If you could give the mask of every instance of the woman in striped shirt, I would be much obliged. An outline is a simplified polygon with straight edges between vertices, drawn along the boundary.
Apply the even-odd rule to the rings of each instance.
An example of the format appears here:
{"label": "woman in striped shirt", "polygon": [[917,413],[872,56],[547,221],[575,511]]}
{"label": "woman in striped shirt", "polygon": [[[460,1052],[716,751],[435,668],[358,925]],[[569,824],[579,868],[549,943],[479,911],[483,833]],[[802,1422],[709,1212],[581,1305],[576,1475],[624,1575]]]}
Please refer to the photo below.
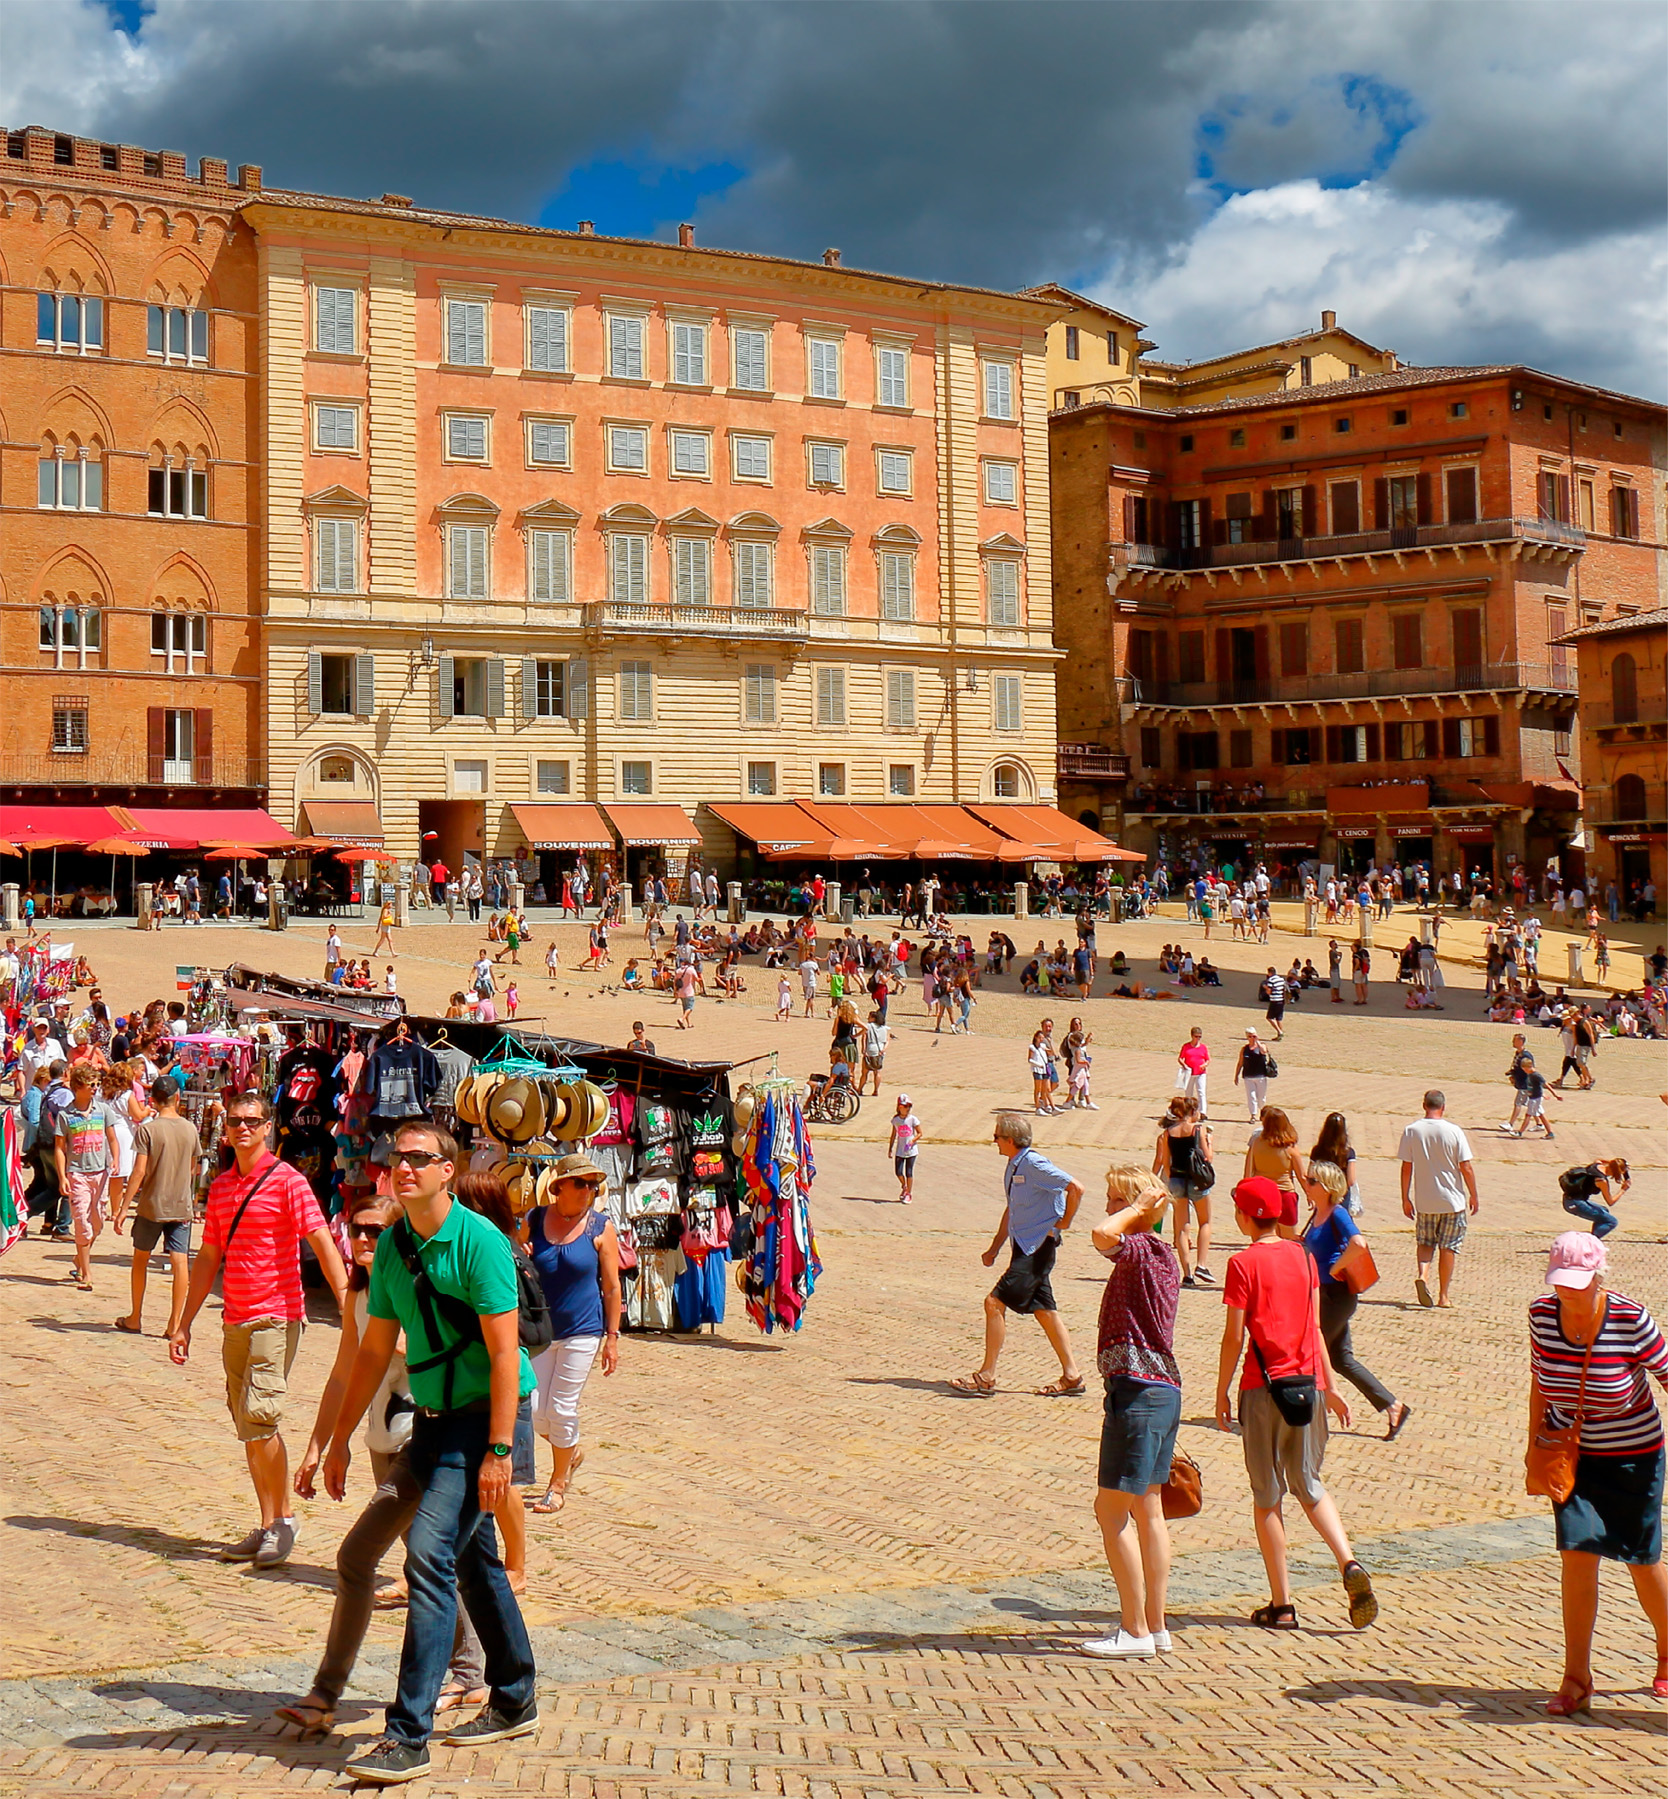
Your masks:
{"label": "woman in striped shirt", "polygon": [[1574,1489],[1566,1501],[1554,1507],[1561,1572],[1565,1649],[1564,1679],[1547,1709],[1555,1717],[1590,1710],[1592,1685],[1590,1654],[1597,1609],[1599,1560],[1624,1562],[1655,1635],[1657,1657],[1653,1693],[1668,1698],[1668,1575],[1661,1558],[1665,1436],[1647,1374],[1668,1389],[1668,1342],[1640,1303],[1604,1287],[1606,1252],[1602,1240],[1585,1232],[1567,1232],[1554,1239],[1546,1279],[1552,1291],[1533,1300],[1529,1314],[1532,1370],[1545,1404],[1546,1424],[1566,1428],[1579,1416],[1580,1432]]}

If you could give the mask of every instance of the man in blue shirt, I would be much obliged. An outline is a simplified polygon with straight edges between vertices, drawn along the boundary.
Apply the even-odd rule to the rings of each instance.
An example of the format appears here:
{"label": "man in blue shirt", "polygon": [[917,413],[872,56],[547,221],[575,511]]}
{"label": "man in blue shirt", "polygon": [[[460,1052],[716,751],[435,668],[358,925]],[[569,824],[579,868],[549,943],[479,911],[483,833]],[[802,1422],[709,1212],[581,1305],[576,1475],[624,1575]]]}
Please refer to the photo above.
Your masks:
{"label": "man in blue shirt", "polygon": [[1086,1384],[1075,1363],[1067,1333],[1056,1304],[1050,1278],[1062,1232],[1070,1226],[1084,1193],[1075,1179],[1033,1149],[1031,1121],[1016,1113],[1003,1112],[995,1120],[993,1142],[1005,1161],[1006,1205],[991,1244],[981,1258],[986,1266],[993,1266],[1005,1239],[1012,1242],[1011,1264],[985,1300],[985,1355],[979,1369],[950,1383],[955,1391],[981,1396],[994,1394],[996,1365],[1005,1342],[1008,1310],[1034,1315],[1060,1361],[1061,1373],[1056,1381],[1036,1391],[1045,1397],[1083,1395]]}

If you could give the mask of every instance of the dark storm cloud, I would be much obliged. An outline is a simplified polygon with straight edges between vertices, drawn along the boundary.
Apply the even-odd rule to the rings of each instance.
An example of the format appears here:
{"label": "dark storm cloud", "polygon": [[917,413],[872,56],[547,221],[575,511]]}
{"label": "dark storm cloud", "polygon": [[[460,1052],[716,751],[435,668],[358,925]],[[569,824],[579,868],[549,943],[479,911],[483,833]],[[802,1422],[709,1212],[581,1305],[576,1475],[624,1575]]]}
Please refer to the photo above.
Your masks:
{"label": "dark storm cloud", "polygon": [[[809,256],[837,243],[849,264],[994,285],[1115,280],[1134,298],[1174,273],[1190,294],[1222,288],[1214,329],[1237,341],[1236,306],[1273,296],[1303,317],[1320,294],[1281,280],[1248,297],[1231,262],[1218,272],[1206,254],[1212,241],[1245,243],[1245,225],[1214,225],[1238,197],[1319,182],[1326,189],[1362,188],[1395,203],[1346,209],[1337,218],[1411,233],[1422,207],[1451,235],[1480,220],[1478,259],[1447,309],[1439,291],[1404,351],[1437,361],[1477,338],[1474,283],[1510,262],[1520,283],[1536,255],[1556,265],[1562,317],[1579,288],[1583,247],[1603,248],[1589,311],[1627,314],[1608,359],[1656,370],[1654,272],[1666,206],[1662,12],[1652,1],[1338,0],[1176,0],[1057,4],[1050,0],[853,0],[816,4],[712,0],[263,0],[159,0],[153,11],[86,0],[9,0],[0,10],[0,80],[9,124],[31,120],[134,142],[263,163],[269,183],[372,195],[391,188],[429,203],[558,223],[593,214],[601,230],[662,228],[693,213],[702,241]],[[1615,246],[1635,238],[1639,293],[1614,294]],[[1586,355],[1578,329],[1542,322],[1572,373]],[[1489,357],[1511,355],[1511,308],[1481,332]],[[1357,248],[1340,236],[1334,270]]]}

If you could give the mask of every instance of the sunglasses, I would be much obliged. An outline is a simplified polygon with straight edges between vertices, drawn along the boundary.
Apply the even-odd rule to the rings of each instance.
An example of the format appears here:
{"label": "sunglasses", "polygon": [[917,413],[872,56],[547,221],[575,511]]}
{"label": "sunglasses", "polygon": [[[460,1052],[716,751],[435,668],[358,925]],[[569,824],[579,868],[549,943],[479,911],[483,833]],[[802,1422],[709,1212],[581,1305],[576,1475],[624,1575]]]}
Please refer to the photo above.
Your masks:
{"label": "sunglasses", "polygon": [[234,1130],[246,1129],[251,1130],[260,1130],[265,1128],[266,1120],[260,1117],[252,1115],[232,1115],[227,1118],[227,1130]]}
{"label": "sunglasses", "polygon": [[419,1150],[413,1151],[394,1150],[387,1155],[388,1166],[393,1169],[406,1168],[421,1170],[446,1160],[439,1153]]}
{"label": "sunglasses", "polygon": [[375,1240],[380,1237],[386,1227],[380,1224],[364,1224],[356,1222],[349,1227],[349,1233],[352,1238],[359,1239]]}

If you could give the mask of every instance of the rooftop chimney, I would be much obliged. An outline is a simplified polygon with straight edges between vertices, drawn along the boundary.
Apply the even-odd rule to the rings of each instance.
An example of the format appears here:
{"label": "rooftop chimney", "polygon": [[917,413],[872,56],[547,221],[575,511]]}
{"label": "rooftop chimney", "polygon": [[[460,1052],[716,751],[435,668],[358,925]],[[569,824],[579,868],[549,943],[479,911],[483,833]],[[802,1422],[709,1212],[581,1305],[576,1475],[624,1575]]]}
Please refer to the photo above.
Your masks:
{"label": "rooftop chimney", "polygon": [[686,222],[680,224],[678,228],[678,242],[681,247],[695,247],[695,231],[692,223]]}
{"label": "rooftop chimney", "polygon": [[833,267],[841,267],[841,249],[831,247],[826,249],[823,254],[823,261],[826,266]]}
{"label": "rooftop chimney", "polygon": [[581,220],[578,224],[578,231],[580,235],[589,237],[595,234],[594,222],[590,220]]}
{"label": "rooftop chimney", "polygon": [[412,197],[398,194],[385,192],[381,198],[381,204],[392,207],[410,208],[413,204]]}
{"label": "rooftop chimney", "polygon": [[1336,328],[1336,312],[1332,310],[1323,310],[1321,314],[1321,323],[1323,331],[1330,331]]}
{"label": "rooftop chimney", "polygon": [[240,190],[251,192],[262,192],[262,170],[260,165],[243,164],[239,166],[237,185]]}

